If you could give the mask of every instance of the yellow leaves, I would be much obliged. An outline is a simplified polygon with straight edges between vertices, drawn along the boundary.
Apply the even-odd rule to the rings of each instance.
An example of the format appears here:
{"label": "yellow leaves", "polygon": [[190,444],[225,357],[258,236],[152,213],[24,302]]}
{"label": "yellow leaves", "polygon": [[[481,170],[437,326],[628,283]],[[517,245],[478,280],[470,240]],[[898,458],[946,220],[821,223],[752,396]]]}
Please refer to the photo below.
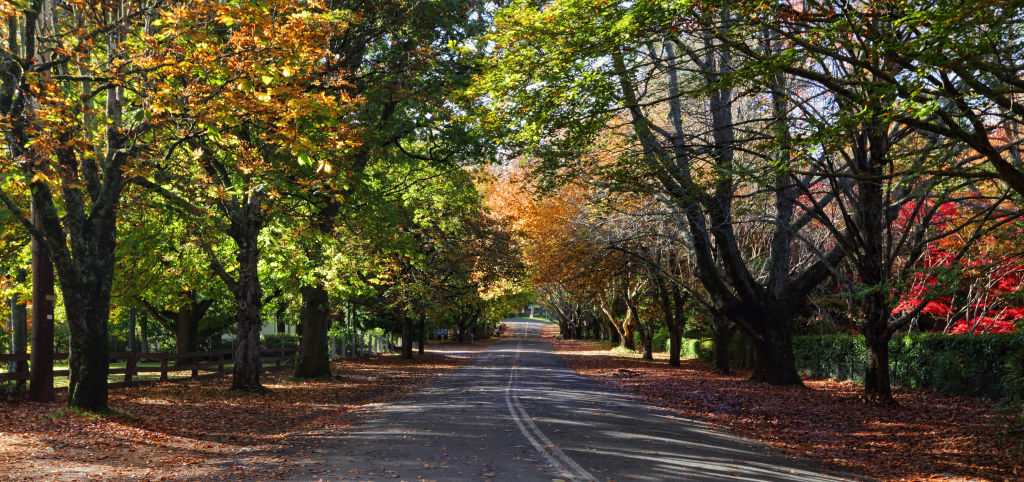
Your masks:
{"label": "yellow leaves", "polygon": [[235,23],[234,19],[229,12],[225,12],[218,15],[217,19],[220,24],[230,27]]}
{"label": "yellow leaves", "polygon": [[255,93],[255,97],[258,101],[263,102],[270,102],[273,97],[273,92],[271,89],[267,89],[267,90],[263,92],[259,92]]}
{"label": "yellow leaves", "polygon": [[30,182],[31,183],[44,183],[49,182],[49,178],[45,174],[41,172],[36,172],[38,173],[35,173]]}

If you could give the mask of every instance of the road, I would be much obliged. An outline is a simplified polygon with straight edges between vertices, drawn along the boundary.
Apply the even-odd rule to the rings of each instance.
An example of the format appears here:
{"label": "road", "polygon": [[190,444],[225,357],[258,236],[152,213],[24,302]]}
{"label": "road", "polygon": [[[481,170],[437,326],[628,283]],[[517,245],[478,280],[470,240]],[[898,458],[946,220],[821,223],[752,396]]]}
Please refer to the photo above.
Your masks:
{"label": "road", "polygon": [[310,435],[318,448],[306,464],[319,472],[297,472],[299,478],[318,477],[357,480],[546,480],[725,480],[776,481],[841,480],[824,474],[813,463],[776,456],[765,446],[671,414],[614,391],[578,375],[568,368],[539,335],[543,323],[518,319],[507,321],[515,329],[512,337],[492,345],[470,364],[442,377],[403,400],[381,404],[366,411],[360,422],[348,433]]}

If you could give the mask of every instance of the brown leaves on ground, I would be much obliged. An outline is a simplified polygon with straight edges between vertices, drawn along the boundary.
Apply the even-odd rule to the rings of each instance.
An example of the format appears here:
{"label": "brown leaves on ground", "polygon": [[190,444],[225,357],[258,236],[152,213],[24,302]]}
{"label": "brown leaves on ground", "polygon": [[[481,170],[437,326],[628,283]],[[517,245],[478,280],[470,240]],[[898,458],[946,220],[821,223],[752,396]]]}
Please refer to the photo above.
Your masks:
{"label": "brown leaves on ground", "polygon": [[[273,472],[267,472],[267,454],[281,451],[292,434],[314,430],[344,430],[349,418],[345,414],[360,406],[395,398],[470,360],[472,352],[482,348],[447,350],[447,354],[429,353],[407,361],[391,354],[333,363],[334,380],[300,381],[291,379],[291,368],[274,370],[264,375],[264,384],[270,391],[261,395],[226,391],[231,381],[228,376],[192,381],[166,383],[111,391],[110,404],[113,413],[102,415],[82,414],[64,409],[66,400],[45,404],[26,402],[0,404],[0,478],[15,480],[30,478],[64,479],[107,478],[135,478],[152,480],[191,478],[275,477]],[[276,468],[284,470],[287,459]]]}
{"label": "brown leaves on ground", "polygon": [[838,471],[890,480],[1024,480],[1024,456],[1019,449],[1020,439],[1005,435],[1008,420],[995,412],[995,402],[967,397],[948,397],[930,391],[895,389],[898,406],[880,406],[863,402],[860,397],[861,386],[856,383],[831,380],[804,380],[808,388],[772,386],[748,381],[749,371],[737,371],[729,376],[716,373],[710,365],[694,360],[684,360],[680,368],[667,367],[665,356],[654,362],[645,362],[638,357],[609,352],[606,345],[553,338],[555,331],[551,329],[545,331],[560,355],[575,371],[596,381],[632,392],[651,403],[671,409],[688,417],[765,442],[790,454],[820,460]]}

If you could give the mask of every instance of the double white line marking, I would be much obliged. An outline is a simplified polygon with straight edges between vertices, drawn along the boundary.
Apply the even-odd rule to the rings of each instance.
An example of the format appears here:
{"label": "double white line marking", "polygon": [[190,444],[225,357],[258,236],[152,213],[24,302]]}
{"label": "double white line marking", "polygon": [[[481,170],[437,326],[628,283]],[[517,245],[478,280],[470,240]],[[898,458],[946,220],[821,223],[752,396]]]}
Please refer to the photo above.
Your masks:
{"label": "double white line marking", "polygon": [[525,410],[519,400],[516,383],[519,365],[522,358],[522,341],[529,337],[530,324],[525,324],[525,336],[521,338],[517,346],[516,355],[511,367],[505,395],[507,405],[513,420],[523,434],[542,457],[563,476],[570,480],[597,480],[594,476],[567,455],[540,430]]}

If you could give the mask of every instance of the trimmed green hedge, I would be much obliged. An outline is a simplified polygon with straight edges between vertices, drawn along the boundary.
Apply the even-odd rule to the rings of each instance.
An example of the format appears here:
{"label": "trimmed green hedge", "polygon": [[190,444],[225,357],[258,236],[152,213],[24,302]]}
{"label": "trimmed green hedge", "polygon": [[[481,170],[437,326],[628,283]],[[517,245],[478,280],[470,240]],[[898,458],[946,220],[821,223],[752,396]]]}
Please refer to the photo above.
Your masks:
{"label": "trimmed green hedge", "polygon": [[299,346],[300,340],[300,336],[296,334],[280,333],[273,333],[275,334],[261,335],[261,347],[266,348],[295,347]]}
{"label": "trimmed green hedge", "polygon": [[[1024,359],[1024,333],[973,335],[947,335],[939,333],[922,333],[909,336],[899,336],[890,341],[890,375],[893,385],[934,390],[951,395],[964,395],[1000,399],[1020,397],[1021,364],[1015,361]],[[794,346],[798,368],[812,376],[863,381],[865,349],[862,336],[855,335],[796,336]]]}
{"label": "trimmed green hedge", "polygon": [[[1024,332],[1007,334],[969,335],[948,335],[937,333],[927,333],[895,337],[890,343],[890,377],[893,385],[915,388],[936,390],[948,395],[962,395],[1009,400],[1024,400]],[[865,352],[863,337],[858,335],[836,334],[816,336],[799,336],[794,338],[794,351],[798,370],[811,377],[845,379],[863,381]],[[709,339],[688,339],[683,341],[682,352],[684,357],[713,362],[714,350]],[[738,335],[730,349],[730,356],[735,366],[743,366],[743,339]]]}
{"label": "trimmed green hedge", "polygon": [[[684,359],[698,359],[709,362],[713,361],[714,355],[714,348],[711,339],[688,339],[684,338],[681,342],[680,357]],[[668,345],[666,342],[666,350]]]}
{"label": "trimmed green hedge", "polygon": [[[709,338],[700,338],[698,339],[686,338],[681,339],[681,358],[686,359],[698,359],[713,364],[715,355],[713,340]],[[733,337],[729,349],[730,365],[735,368],[752,368],[753,364],[753,354],[745,336],[741,333],[736,333]],[[666,352],[669,348],[669,342],[665,341],[665,348]]]}

